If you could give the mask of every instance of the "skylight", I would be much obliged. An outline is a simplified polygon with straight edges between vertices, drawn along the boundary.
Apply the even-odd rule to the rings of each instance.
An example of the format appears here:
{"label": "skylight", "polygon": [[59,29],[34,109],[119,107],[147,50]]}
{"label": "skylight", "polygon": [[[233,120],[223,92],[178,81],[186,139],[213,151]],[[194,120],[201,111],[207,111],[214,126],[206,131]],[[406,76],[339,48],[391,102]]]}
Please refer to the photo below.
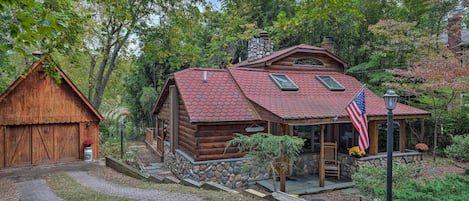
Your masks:
{"label": "skylight", "polygon": [[334,91],[344,91],[345,89],[339,82],[332,77],[327,75],[317,75],[316,78],[322,82],[329,90]]}
{"label": "skylight", "polygon": [[298,89],[298,87],[287,75],[283,74],[269,74],[269,75],[279,88],[283,91],[297,91]]}

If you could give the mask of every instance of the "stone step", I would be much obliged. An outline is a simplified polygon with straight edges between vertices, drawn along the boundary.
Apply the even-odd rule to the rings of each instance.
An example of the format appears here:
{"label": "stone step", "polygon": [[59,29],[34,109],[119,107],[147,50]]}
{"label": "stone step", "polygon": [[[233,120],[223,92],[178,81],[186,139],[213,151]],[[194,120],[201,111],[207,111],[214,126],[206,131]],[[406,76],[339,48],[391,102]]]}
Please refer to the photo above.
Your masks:
{"label": "stone step", "polygon": [[161,169],[153,169],[152,170],[148,170],[144,171],[147,172],[151,174],[167,174],[171,173],[170,171]]}

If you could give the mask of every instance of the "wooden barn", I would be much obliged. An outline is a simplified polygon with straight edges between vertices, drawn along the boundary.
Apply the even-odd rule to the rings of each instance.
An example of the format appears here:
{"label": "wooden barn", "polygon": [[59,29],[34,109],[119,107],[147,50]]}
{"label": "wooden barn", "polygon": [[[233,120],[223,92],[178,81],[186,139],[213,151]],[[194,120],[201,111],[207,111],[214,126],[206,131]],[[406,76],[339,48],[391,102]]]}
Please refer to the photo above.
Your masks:
{"label": "wooden barn", "polygon": [[[97,159],[99,155],[99,123],[103,118],[99,113],[50,57],[42,56],[39,61],[35,62],[30,69],[18,78],[0,97],[0,168],[34,165],[78,160],[84,158],[84,147],[83,142],[88,139],[92,139],[93,159]],[[50,76],[56,76],[55,80]]]}
{"label": "wooden barn", "polygon": [[[274,52],[267,34],[249,41],[248,59],[235,65],[222,69],[193,68],[176,72],[169,77],[156,103],[154,110],[157,119],[155,130],[147,129],[146,141],[164,161],[174,174],[182,178],[190,178],[201,181],[212,180],[231,187],[239,187],[236,181],[231,181],[223,175],[239,174],[232,168],[239,164],[225,165],[240,158],[244,153],[238,153],[237,147],[231,147],[225,151],[226,142],[233,138],[236,133],[249,135],[258,132],[266,132],[278,135],[292,135],[305,139],[303,150],[292,170],[292,174],[315,174],[325,171],[320,168],[324,161],[323,157],[328,154],[324,150],[324,143],[331,143],[336,156],[347,156],[348,149],[358,144],[358,133],[354,128],[345,110],[346,107],[363,86],[357,79],[344,73],[349,64],[334,54],[330,41],[326,41],[319,47],[301,44]],[[384,100],[365,87],[366,112],[368,117],[370,146],[366,153],[370,156],[377,156],[385,150],[385,133],[380,131],[387,118],[387,110],[384,104]],[[405,120],[430,118],[430,112],[399,103],[394,112],[394,119],[398,125],[395,135],[394,150],[404,154],[407,150]],[[214,168],[203,169],[215,165],[219,171],[210,173]],[[346,171],[345,175],[350,176],[350,169],[339,170]]]}

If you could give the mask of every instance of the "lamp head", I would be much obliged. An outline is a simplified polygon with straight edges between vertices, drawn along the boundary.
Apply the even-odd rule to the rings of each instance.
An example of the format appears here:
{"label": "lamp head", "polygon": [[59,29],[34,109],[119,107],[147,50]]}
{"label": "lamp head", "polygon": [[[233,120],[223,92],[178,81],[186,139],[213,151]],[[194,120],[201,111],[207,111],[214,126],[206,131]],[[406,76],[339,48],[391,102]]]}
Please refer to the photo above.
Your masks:
{"label": "lamp head", "polygon": [[397,104],[397,99],[398,95],[392,90],[388,90],[384,96],[384,99],[386,107],[389,110],[394,110]]}

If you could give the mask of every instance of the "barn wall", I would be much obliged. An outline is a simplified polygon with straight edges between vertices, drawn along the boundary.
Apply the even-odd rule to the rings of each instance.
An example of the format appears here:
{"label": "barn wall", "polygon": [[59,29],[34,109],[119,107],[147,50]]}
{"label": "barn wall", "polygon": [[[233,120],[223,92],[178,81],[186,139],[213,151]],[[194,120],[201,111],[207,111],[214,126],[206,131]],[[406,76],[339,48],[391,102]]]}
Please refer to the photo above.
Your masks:
{"label": "barn wall", "polygon": [[4,135],[5,137],[4,131],[5,133],[5,126],[0,126],[0,168],[3,168],[5,166],[4,162],[5,164],[4,154],[5,156],[4,150],[4,146],[5,140]]}
{"label": "barn wall", "polygon": [[[251,122],[240,122],[236,124],[232,124],[208,125],[198,125],[198,131],[195,136],[195,142],[197,143],[196,152],[196,156],[193,158],[197,161],[214,160],[232,158],[237,158],[241,157],[245,155],[245,153],[239,153],[239,150],[234,146],[230,147],[225,151],[225,147],[228,141],[235,137],[234,133],[238,133],[247,135],[254,134],[245,132],[245,128],[250,127],[254,124]],[[264,123],[256,123],[260,126],[264,127],[265,130],[262,132],[267,132],[267,125],[264,121]]]}
{"label": "barn wall", "polygon": [[80,149],[79,153],[80,155],[79,159],[84,159],[84,146],[83,142],[87,139],[91,139],[93,143],[91,147],[92,147],[92,159],[95,160],[99,159],[100,155],[100,151],[99,146],[100,148],[99,133],[99,122],[90,122],[86,121],[88,122],[80,122],[80,140],[79,138]]}
{"label": "barn wall", "polygon": [[[306,53],[295,53],[297,54],[290,55],[290,56],[280,60],[273,63],[272,64],[270,68],[272,69],[289,67],[289,69],[293,68],[294,67],[298,68],[300,70],[317,70],[332,71],[343,72],[344,70],[343,66],[340,63],[326,55],[322,54]],[[294,63],[297,59],[301,59],[302,58],[313,58],[318,60],[321,61],[324,65],[323,67],[301,66],[295,66]]]}
{"label": "barn wall", "polygon": [[90,121],[98,121],[97,117],[90,111],[88,107],[65,81],[59,84],[44,73],[38,70],[34,70],[16,87],[12,91],[8,91],[9,94],[1,101],[0,108],[0,125],[40,124],[73,122]]}

